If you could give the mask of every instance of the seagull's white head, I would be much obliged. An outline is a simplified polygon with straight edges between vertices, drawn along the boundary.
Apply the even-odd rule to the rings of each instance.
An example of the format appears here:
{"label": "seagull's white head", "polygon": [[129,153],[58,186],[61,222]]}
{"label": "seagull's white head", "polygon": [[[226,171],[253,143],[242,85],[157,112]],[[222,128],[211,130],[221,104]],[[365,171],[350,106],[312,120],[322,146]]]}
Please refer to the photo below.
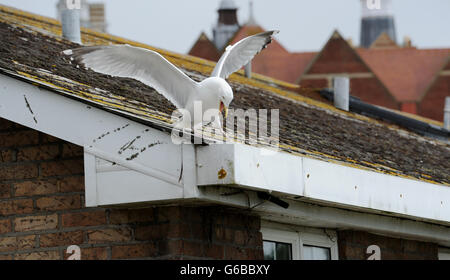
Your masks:
{"label": "seagull's white head", "polygon": [[217,105],[214,104],[213,106],[217,106],[217,108],[221,113],[225,111],[225,118],[227,115],[229,106],[233,99],[233,91],[230,85],[224,79],[217,77],[211,77],[206,79],[201,83],[204,87],[208,89],[208,95],[213,96]]}

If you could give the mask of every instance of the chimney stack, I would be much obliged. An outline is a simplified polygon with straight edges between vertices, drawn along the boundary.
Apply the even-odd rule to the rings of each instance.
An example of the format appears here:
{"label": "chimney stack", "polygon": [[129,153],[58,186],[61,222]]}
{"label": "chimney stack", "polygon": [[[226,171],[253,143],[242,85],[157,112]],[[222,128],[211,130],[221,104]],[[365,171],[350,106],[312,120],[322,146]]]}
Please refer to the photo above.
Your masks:
{"label": "chimney stack", "polygon": [[238,7],[233,0],[222,0],[219,7],[218,12],[219,16],[217,25],[213,29],[213,42],[216,47],[221,52],[226,46],[229,41],[239,29],[240,27],[238,23],[237,14]]}
{"label": "chimney stack", "polygon": [[345,111],[349,111],[349,90],[350,92],[349,85],[349,78],[347,77],[336,77],[333,79],[334,83],[334,104],[337,108]]}
{"label": "chimney stack", "polygon": [[450,96],[445,98],[444,116],[444,127],[445,129],[450,130]]}
{"label": "chimney stack", "polygon": [[62,11],[61,17],[62,27],[62,34],[64,38],[75,43],[81,44],[80,18],[80,1],[76,1],[66,0],[66,7]]}

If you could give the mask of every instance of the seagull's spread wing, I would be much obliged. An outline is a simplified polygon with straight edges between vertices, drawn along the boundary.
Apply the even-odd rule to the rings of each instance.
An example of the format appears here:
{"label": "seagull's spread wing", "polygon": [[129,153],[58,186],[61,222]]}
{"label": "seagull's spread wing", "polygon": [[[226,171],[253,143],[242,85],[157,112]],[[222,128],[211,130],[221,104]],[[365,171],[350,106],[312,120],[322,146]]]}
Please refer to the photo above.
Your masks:
{"label": "seagull's spread wing", "polygon": [[220,77],[224,79],[228,78],[228,76],[238,70],[242,67],[250,62],[256,54],[257,54],[269,44],[270,44],[272,40],[272,36],[278,33],[280,31],[269,31],[250,36],[246,38],[233,45],[228,46],[225,52],[220,59],[212,73],[211,77]]}
{"label": "seagull's spread wing", "polygon": [[126,45],[113,45],[111,46],[100,46],[86,47],[64,51],[64,54],[70,56],[79,63],[97,72],[113,76],[122,77],[133,78],[155,89],[173,103],[177,108],[184,108],[188,99],[191,94],[195,94],[197,83],[191,79],[179,69],[168,61],[158,53],[150,50]]}

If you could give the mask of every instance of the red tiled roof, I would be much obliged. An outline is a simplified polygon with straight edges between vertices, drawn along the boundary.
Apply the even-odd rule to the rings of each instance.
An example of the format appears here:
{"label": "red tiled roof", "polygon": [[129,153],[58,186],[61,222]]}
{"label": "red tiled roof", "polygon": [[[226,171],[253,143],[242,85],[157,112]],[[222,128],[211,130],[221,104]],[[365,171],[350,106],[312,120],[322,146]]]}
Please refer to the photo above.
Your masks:
{"label": "red tiled roof", "polygon": [[216,61],[220,60],[220,54],[216,47],[215,46],[209,39],[206,35],[203,31],[191,49],[188,54],[194,56],[195,56],[209,60]]}
{"label": "red tiled roof", "polygon": [[299,76],[303,74],[304,71],[316,54],[317,53],[312,52],[304,53],[283,53],[269,52],[263,51],[254,58],[252,62],[252,71],[256,73],[262,74],[268,76],[291,83],[295,83]]}
{"label": "red tiled roof", "polygon": [[[266,31],[266,30],[259,26],[252,26],[244,25],[238,30],[231,40],[229,44],[234,44],[247,37],[253,35]],[[282,53],[287,54],[289,53],[281,44],[276,41],[278,40],[273,40],[273,41],[264,51],[264,52],[275,53],[279,54]]]}
{"label": "red tiled roof", "polygon": [[[295,83],[299,76],[301,75],[315,55],[316,53],[312,52],[298,53],[291,53],[284,48],[277,40],[273,40],[273,42],[262,52],[255,57],[252,62],[252,71],[264,75],[288,82]],[[249,36],[257,34],[265,31],[262,27],[245,25],[238,30],[234,37],[230,40],[230,44],[234,44],[239,41]]]}
{"label": "red tiled roof", "polygon": [[357,49],[356,51],[398,101],[405,102],[418,101],[437,73],[443,67],[447,57],[450,55],[450,49],[427,49],[405,48],[398,48],[396,49]]}

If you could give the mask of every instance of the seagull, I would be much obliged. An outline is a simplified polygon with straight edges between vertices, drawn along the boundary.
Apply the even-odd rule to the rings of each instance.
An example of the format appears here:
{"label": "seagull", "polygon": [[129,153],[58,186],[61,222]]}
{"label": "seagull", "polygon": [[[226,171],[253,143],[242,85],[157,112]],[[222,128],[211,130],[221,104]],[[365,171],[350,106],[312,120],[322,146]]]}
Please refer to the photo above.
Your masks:
{"label": "seagull", "polygon": [[[233,90],[225,79],[251,61],[254,57],[271,43],[274,35],[280,32],[273,30],[246,37],[235,44],[228,46],[213,70],[211,76],[200,82],[194,81],[178,68],[167,60],[160,53],[147,49],[126,45],[92,46],[66,50],[62,52],[73,61],[96,72],[117,77],[133,78],[153,88],[175,105],[179,109],[183,109],[191,115],[190,122],[184,126],[194,127],[212,123],[214,128],[221,128],[220,115],[223,111],[226,117],[228,113],[228,108],[233,99]],[[194,119],[194,109],[200,101],[202,117],[208,110],[213,109],[217,112],[213,122],[202,119],[198,121]]]}

